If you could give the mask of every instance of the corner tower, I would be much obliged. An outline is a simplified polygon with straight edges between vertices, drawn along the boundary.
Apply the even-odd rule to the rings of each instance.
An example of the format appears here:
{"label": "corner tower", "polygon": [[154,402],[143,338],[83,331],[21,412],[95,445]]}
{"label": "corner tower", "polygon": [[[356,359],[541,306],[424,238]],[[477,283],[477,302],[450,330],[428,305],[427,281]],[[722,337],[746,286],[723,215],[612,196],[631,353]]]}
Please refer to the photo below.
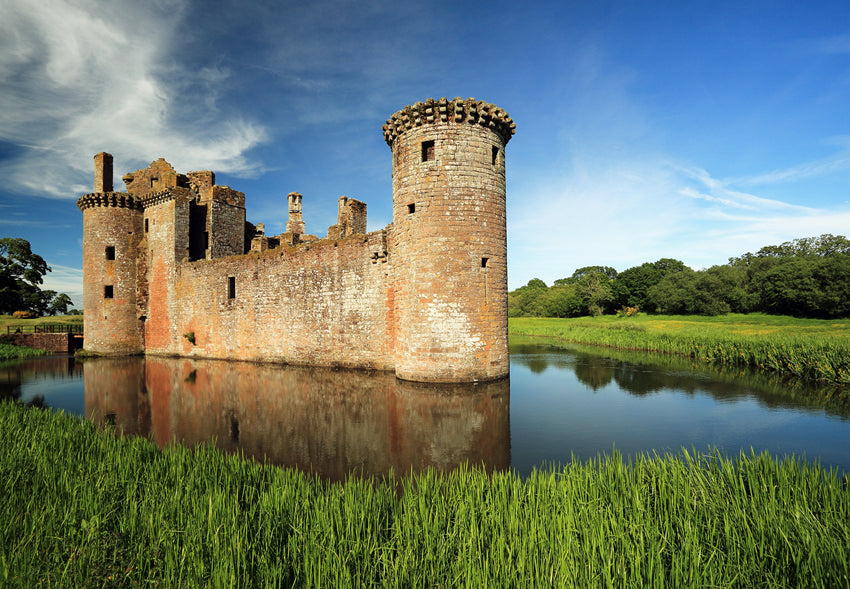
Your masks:
{"label": "corner tower", "polygon": [[137,314],[136,296],[137,290],[137,250],[142,234],[142,208],[140,200],[131,194],[112,191],[112,156],[104,151],[95,156],[95,192],[81,196],[76,203],[83,213],[83,272],[84,276],[83,295],[85,340],[84,349],[101,354],[134,354],[144,352],[143,330]]}
{"label": "corner tower", "polygon": [[393,296],[394,304],[397,376],[406,380],[452,382],[493,380],[508,375],[505,147],[516,129],[513,121],[504,110],[483,101],[441,98],[418,102],[395,113],[383,127],[384,136],[393,153],[393,221],[390,233],[390,253],[394,276]]}

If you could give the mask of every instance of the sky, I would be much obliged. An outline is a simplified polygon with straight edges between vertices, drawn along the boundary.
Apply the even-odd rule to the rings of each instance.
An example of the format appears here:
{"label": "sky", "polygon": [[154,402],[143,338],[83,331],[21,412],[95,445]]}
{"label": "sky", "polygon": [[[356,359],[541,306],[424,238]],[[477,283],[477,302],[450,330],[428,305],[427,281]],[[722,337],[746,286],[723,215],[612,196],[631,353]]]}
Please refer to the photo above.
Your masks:
{"label": "sky", "polygon": [[307,232],[323,236],[336,219],[336,201],[342,194],[368,203],[368,230],[381,229],[391,222],[391,155],[380,128],[397,109],[430,98],[470,97],[496,104],[513,118],[518,127],[506,150],[509,289],[539,278],[549,284],[587,265],[611,266],[619,271],[662,258],[677,258],[696,270],[727,262],[730,257],[801,237],[850,234],[850,7],[849,2],[645,1],[405,2],[401,0],[324,1],[128,0],[1,0],[0,5],[0,237],[25,237],[53,269],[43,284],[82,302],[82,215],[75,205],[77,197],[93,190],[93,154],[105,150],[114,156],[116,190],[124,188],[120,177],[163,156],[179,172],[214,169],[217,183],[245,192],[248,221],[265,223],[267,235],[285,230],[287,192],[301,192]]}

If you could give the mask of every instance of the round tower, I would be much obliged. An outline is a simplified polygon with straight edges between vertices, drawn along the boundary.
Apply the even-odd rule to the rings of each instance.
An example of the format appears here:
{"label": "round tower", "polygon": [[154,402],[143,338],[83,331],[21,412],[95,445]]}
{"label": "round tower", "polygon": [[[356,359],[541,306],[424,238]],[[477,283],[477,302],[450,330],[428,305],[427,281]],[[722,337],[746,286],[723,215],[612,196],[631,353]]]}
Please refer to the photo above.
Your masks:
{"label": "round tower", "polygon": [[395,352],[396,375],[405,380],[444,382],[466,382],[498,379],[508,375],[505,147],[516,129],[513,121],[504,110],[482,101],[443,98],[410,105],[392,115],[384,126],[384,136],[393,153],[393,221],[389,237],[394,280]]}
{"label": "round tower", "polygon": [[137,315],[137,253],[138,245],[143,236],[143,214],[140,200],[131,194],[112,192],[112,155],[102,152],[95,156],[95,192],[78,198],[77,205],[83,213],[83,274],[84,350],[100,354],[132,354],[145,352],[142,322]]}

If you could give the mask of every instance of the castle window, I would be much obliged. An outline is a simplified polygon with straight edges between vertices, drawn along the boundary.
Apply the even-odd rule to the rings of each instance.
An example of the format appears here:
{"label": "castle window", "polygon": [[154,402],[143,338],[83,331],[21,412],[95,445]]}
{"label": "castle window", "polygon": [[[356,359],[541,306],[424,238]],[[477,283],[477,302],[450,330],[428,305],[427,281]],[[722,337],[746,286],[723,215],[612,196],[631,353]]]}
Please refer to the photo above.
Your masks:
{"label": "castle window", "polygon": [[421,155],[422,162],[431,161],[435,159],[434,151],[435,145],[435,140],[430,140],[428,141],[423,141],[421,145],[422,153],[421,151],[422,157]]}
{"label": "castle window", "polygon": [[492,146],[492,165],[497,165],[499,152],[499,147],[495,146]]}
{"label": "castle window", "polygon": [[481,268],[486,268],[488,263],[489,258],[485,257],[482,257],[481,260]]}
{"label": "castle window", "polygon": [[149,219],[145,218],[144,223],[144,229],[145,233],[147,233],[149,229]]}
{"label": "castle window", "polygon": [[232,277],[228,277],[228,299],[235,299],[236,295],[236,281],[235,276],[230,276]]}
{"label": "castle window", "polygon": [[408,210],[408,214],[412,214],[415,213],[415,203],[411,203],[407,205]]}
{"label": "castle window", "polygon": [[113,290],[113,285],[105,285],[104,288],[104,298],[107,299],[112,299],[114,291]]}
{"label": "castle window", "polygon": [[106,255],[106,260],[115,260],[115,247],[113,246],[106,246],[105,257]]}

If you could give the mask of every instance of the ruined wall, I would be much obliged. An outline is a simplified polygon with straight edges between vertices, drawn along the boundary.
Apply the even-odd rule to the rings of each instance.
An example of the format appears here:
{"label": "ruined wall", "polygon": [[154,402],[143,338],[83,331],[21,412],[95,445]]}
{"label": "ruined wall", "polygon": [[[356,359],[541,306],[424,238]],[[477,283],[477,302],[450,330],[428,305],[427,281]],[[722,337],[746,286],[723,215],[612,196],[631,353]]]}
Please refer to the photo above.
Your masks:
{"label": "ruined wall", "polygon": [[174,278],[180,263],[189,259],[189,233],[191,194],[187,189],[162,192],[147,200],[144,215],[144,240],[140,248],[140,255],[145,257],[146,307],[139,311],[146,318],[144,322],[146,350],[168,346],[169,342],[179,337],[179,310]]}
{"label": "ruined wall", "polygon": [[[148,321],[147,353],[176,354],[216,358],[273,361],[300,364],[363,367],[388,370],[394,366],[390,347],[392,326],[388,321],[387,292],[392,276],[386,258],[385,233],[381,231],[339,240],[324,240],[294,247],[285,246],[259,253],[182,264],[177,267],[171,291],[162,288],[163,298],[154,298],[153,290],[160,275],[152,273],[151,311]],[[184,334],[192,333],[195,340],[194,345]]]}
{"label": "ruined wall", "polygon": [[512,121],[499,109],[483,102],[442,100],[416,104],[396,113],[385,128],[385,137],[393,152],[393,224],[389,239],[393,247],[392,262],[396,278],[394,296],[397,321],[396,374],[403,379],[447,382],[496,379],[508,375],[507,318],[507,284],[504,147],[513,132]]}

